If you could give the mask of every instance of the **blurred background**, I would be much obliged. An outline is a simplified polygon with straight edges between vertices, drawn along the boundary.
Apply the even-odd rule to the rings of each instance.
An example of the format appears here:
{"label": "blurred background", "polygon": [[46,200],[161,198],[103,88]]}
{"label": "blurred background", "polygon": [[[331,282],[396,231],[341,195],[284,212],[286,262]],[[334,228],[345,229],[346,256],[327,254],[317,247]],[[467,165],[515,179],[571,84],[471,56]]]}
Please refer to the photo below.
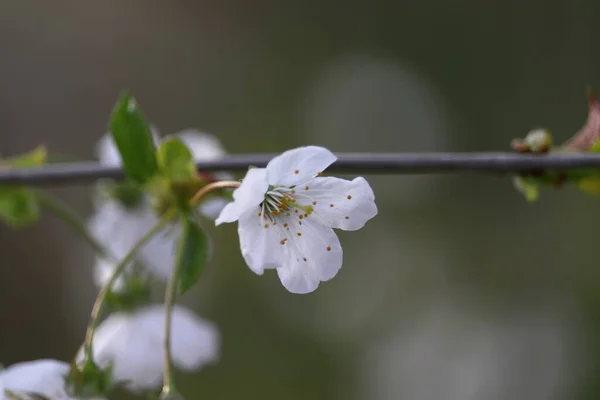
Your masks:
{"label": "blurred background", "polygon": [[[102,1],[0,1],[0,153],[5,156],[46,144],[52,154],[93,160],[95,143],[106,130],[108,116],[122,88],[132,90],[149,120],[165,134],[192,127],[217,135],[230,152],[277,152],[303,144],[325,145],[334,151],[508,151],[510,140],[540,126],[549,128],[560,143],[578,130],[587,116],[586,85],[600,87],[600,53],[595,51],[600,3],[581,0],[516,1],[437,0],[313,2],[281,1]],[[274,272],[257,277],[243,264],[234,225],[215,230],[217,254],[198,287],[181,301],[218,325],[224,338],[220,363],[179,377],[186,398],[444,400],[507,399],[596,399],[600,397],[600,271],[596,259],[596,222],[600,222],[600,201],[571,189],[543,192],[540,203],[531,206],[513,189],[510,179],[467,174],[448,176],[368,176],[377,196],[380,215],[359,232],[341,233],[346,262],[337,277],[306,297],[286,293]],[[70,359],[81,342],[95,291],[91,273],[93,251],[61,222],[46,214],[39,225],[16,232],[0,226],[0,361],[6,365],[37,358]],[[92,212],[91,186],[52,189],[84,216]]]}

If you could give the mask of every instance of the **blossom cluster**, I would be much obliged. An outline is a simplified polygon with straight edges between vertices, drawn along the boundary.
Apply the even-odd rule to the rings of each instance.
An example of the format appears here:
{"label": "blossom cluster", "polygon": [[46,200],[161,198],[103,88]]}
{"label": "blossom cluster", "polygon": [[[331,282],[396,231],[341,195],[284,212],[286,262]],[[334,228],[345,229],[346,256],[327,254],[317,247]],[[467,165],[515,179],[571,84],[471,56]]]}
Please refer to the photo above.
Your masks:
{"label": "blossom cluster", "polygon": [[[86,229],[98,252],[93,269],[93,278],[100,291],[84,343],[70,362],[47,359],[13,364],[0,372],[0,399],[49,399],[106,398],[113,388],[121,387],[134,393],[155,393],[162,388],[161,399],[173,394],[172,368],[193,372],[219,360],[221,337],[216,325],[198,316],[191,310],[174,303],[175,295],[186,291],[196,282],[211,253],[203,224],[210,220],[215,226],[236,222],[242,256],[249,268],[259,276],[267,269],[275,269],[283,286],[291,293],[302,294],[313,292],[320,284],[335,277],[343,263],[343,249],[334,229],[353,231],[361,228],[377,214],[374,193],[364,177],[348,180],[323,175],[327,168],[336,161],[336,156],[324,147],[308,146],[289,150],[272,159],[265,168],[250,168],[240,182],[227,173],[210,174],[196,171],[194,162],[222,157],[226,154],[218,140],[211,135],[191,130],[161,138],[157,132],[144,123],[132,99],[127,98],[115,109],[110,132],[98,143],[97,154],[101,164],[124,167],[126,182],[100,181],[95,190],[94,213],[87,222]],[[164,281],[167,287],[164,303],[152,301],[151,286]],[[103,305],[112,312],[96,326]]]}

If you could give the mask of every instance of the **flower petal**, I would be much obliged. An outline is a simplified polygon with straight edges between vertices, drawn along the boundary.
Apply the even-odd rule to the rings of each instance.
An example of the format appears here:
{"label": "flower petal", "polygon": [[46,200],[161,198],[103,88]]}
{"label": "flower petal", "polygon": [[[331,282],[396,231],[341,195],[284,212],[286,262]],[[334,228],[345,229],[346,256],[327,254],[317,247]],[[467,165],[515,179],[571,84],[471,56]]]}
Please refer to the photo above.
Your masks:
{"label": "flower petal", "polygon": [[264,200],[264,196],[268,189],[267,172],[265,168],[253,168],[249,169],[241,184],[233,193],[234,201],[228,204],[223,210],[215,222],[217,226],[223,223],[228,223],[233,222],[239,219],[241,215],[254,209],[258,210],[260,203]]}
{"label": "flower petal", "polygon": [[99,140],[96,146],[96,153],[99,160],[101,164],[109,166],[119,166],[123,163],[119,152],[110,133],[107,133]]}
{"label": "flower petal", "polygon": [[270,185],[285,186],[293,186],[316,176],[334,162],[338,159],[332,152],[325,148],[316,146],[306,146],[287,151],[276,157],[271,160],[266,167],[268,174],[268,181]]}
{"label": "flower petal", "polygon": [[[116,381],[130,381],[127,385],[128,389],[134,391],[150,390],[160,387],[164,370],[163,349],[165,309],[162,304],[148,307],[133,313],[113,313],[97,327],[93,350],[95,359],[103,368],[110,362],[114,362],[114,375]],[[213,324],[200,318],[185,308],[176,305],[173,311],[172,328],[172,351],[173,361],[176,367],[189,371],[198,369],[202,366],[213,362],[218,358],[220,343],[219,333]],[[83,347],[76,357],[80,362],[83,358]]]}
{"label": "flower petal", "polygon": [[[69,373],[70,367],[67,363],[50,359],[44,359],[15,364],[0,372],[0,380],[4,386],[4,389],[17,393],[25,393],[42,395],[53,400],[66,400],[73,399],[66,394],[64,377]],[[5,399],[4,395],[0,399]]]}
{"label": "flower petal", "polygon": [[339,240],[331,228],[312,221],[308,218],[280,217],[274,223],[257,214],[244,214],[239,221],[238,230],[242,254],[247,264],[255,273],[262,275],[265,269],[276,268],[283,284],[291,293],[306,293],[314,291],[320,282],[333,278],[341,267],[343,253]]}
{"label": "flower petal", "polygon": [[[181,226],[176,223],[160,231],[147,242],[140,250],[138,254],[137,259],[141,261],[148,271],[158,278],[164,281],[168,280],[172,273],[172,269],[175,262],[178,242],[181,235]],[[156,219],[154,225],[159,223],[159,219],[155,217]],[[147,226],[146,233],[150,230],[151,226]]]}
{"label": "flower petal", "polygon": [[107,248],[111,255],[119,259],[123,258],[138,240],[145,234],[147,226],[155,223],[155,218],[149,206],[145,203],[134,209],[130,209],[123,206],[120,202],[113,200],[102,201],[95,214],[90,217],[87,224],[90,233]]}
{"label": "flower petal", "polygon": [[[95,284],[99,287],[103,287],[110,279],[115,269],[116,265],[115,263],[97,255],[93,270],[93,279]],[[113,284],[111,289],[116,292],[123,292],[125,288],[125,283],[124,276],[120,275]]]}
{"label": "flower petal", "polygon": [[[121,260],[146,233],[160,221],[156,215],[147,201],[135,209],[126,208],[117,201],[111,200],[103,203],[88,222],[88,229],[107,249],[111,256]],[[156,235],[141,249],[136,258],[143,263],[148,270],[156,276],[165,280],[170,276],[174,259],[176,245],[180,232],[180,227],[167,228]]]}
{"label": "flower petal", "polygon": [[286,261],[279,243],[285,236],[278,225],[272,225],[271,222],[258,215],[259,210],[257,206],[257,213],[246,213],[240,217],[238,225],[238,232],[242,254],[247,264],[253,272],[259,275],[263,274],[265,269],[276,268]]}
{"label": "flower petal", "polygon": [[201,132],[195,129],[185,129],[173,135],[181,139],[184,143],[191,151],[196,161],[207,160],[214,160],[222,157],[227,153],[220,142],[215,136]]}
{"label": "flower petal", "polygon": [[200,204],[199,208],[201,213],[207,218],[212,219],[216,219],[224,208],[229,202],[225,199],[220,197],[216,197],[205,201]]}
{"label": "flower petal", "polygon": [[310,216],[300,221],[289,224],[288,239],[283,247],[287,248],[287,259],[285,264],[277,268],[278,275],[285,288],[292,293],[303,294],[315,291],[320,282],[327,281],[333,278],[342,266],[343,258],[343,251],[338,238],[333,230],[311,220]]}
{"label": "flower petal", "polygon": [[311,179],[305,186],[296,188],[296,200],[301,204],[312,205],[314,211],[313,213],[324,225],[334,228],[350,231],[357,230],[363,227],[367,221],[374,217],[378,212],[373,191],[367,181],[361,177],[356,178],[352,181],[331,177]]}

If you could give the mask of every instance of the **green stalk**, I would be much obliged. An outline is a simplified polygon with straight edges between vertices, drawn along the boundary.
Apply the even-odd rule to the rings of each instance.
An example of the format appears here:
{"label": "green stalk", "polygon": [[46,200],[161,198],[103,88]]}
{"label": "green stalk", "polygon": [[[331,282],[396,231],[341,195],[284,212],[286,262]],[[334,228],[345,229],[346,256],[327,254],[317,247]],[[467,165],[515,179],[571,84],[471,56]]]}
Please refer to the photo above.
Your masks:
{"label": "green stalk", "polygon": [[165,364],[164,373],[162,395],[163,397],[173,394],[177,392],[175,386],[171,350],[171,338],[172,316],[177,289],[177,285],[179,277],[178,271],[178,267],[180,263],[181,249],[178,252],[176,261],[173,265],[172,269],[172,273],[168,281],[164,299],[165,309],[164,345],[164,366]]}
{"label": "green stalk", "polygon": [[90,234],[83,219],[68,205],[58,198],[46,192],[39,190],[35,190],[35,194],[38,201],[41,206],[54,215],[65,222],[89,244],[97,254],[110,259],[113,259],[112,255],[107,251],[105,247]]}
{"label": "green stalk", "polygon": [[171,221],[175,214],[173,209],[165,214],[163,218],[136,243],[123,260],[118,263],[113,272],[110,278],[102,288],[99,293],[93,306],[88,327],[86,333],[84,344],[85,354],[85,363],[93,358],[92,353],[92,346],[94,333],[97,326],[101,311],[111,287],[124,270],[127,265],[131,262],[142,247],[155,235],[161,230]]}

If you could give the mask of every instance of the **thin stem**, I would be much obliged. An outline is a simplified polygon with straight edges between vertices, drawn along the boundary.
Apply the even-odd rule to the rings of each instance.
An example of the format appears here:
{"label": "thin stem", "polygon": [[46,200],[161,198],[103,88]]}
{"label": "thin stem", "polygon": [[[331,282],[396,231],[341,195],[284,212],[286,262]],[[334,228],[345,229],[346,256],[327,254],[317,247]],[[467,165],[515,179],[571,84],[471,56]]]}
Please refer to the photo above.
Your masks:
{"label": "thin stem", "polygon": [[195,205],[206,195],[211,192],[219,189],[230,188],[236,188],[240,186],[240,182],[236,181],[221,181],[217,182],[211,183],[201,189],[197,192],[195,194],[190,201],[190,205]]}
{"label": "thin stem", "polygon": [[101,289],[92,308],[89,324],[87,329],[84,343],[85,353],[85,361],[92,360],[92,345],[94,333],[97,326],[101,311],[105,301],[106,297],[115,281],[124,270],[127,265],[131,262],[139,251],[148,241],[168,224],[174,216],[174,211],[166,212],[164,217],[136,243],[126,256],[117,264],[110,278]]}
{"label": "thin stem", "polygon": [[163,386],[162,393],[166,395],[171,393],[176,390],[174,382],[171,349],[171,338],[172,316],[175,300],[177,288],[178,274],[177,268],[179,264],[179,260],[173,264],[172,273],[168,281],[165,296],[165,316],[164,339],[164,366],[165,364],[164,373]]}
{"label": "thin stem", "polygon": [[96,253],[109,259],[113,259],[112,255],[107,250],[104,246],[91,235],[87,228],[84,220],[72,209],[64,202],[48,193],[37,189],[35,193],[40,205],[60,219],[67,223],[76,232],[91,246]]}

